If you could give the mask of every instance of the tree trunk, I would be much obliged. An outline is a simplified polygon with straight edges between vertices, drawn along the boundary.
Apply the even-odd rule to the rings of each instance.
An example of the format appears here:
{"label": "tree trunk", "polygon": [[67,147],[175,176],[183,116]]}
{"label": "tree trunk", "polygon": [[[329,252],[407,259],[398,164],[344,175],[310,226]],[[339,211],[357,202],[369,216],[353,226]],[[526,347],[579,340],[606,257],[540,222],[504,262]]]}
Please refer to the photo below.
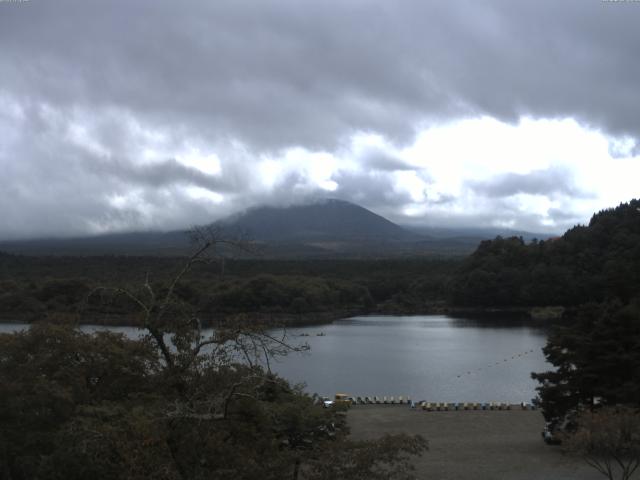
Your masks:
{"label": "tree trunk", "polygon": [[294,465],[293,478],[293,480],[298,480],[300,466],[300,462],[301,463],[299,458],[297,458]]}

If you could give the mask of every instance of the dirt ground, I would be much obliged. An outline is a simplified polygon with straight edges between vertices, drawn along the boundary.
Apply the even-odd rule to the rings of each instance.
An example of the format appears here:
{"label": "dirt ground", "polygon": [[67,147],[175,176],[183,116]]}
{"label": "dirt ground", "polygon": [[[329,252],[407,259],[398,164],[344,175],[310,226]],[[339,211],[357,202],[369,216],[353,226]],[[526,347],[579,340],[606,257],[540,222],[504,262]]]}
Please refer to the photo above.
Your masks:
{"label": "dirt ground", "polygon": [[510,410],[506,411],[452,411],[428,412],[398,405],[358,405],[351,408],[347,416],[353,439],[366,439],[375,438],[385,433],[397,433],[420,434],[429,441],[429,451],[415,461],[418,479],[443,480],[507,480],[595,480],[603,478],[599,473],[584,464],[582,460],[564,455],[559,446],[548,446],[542,440],[540,433],[545,422],[539,411]]}

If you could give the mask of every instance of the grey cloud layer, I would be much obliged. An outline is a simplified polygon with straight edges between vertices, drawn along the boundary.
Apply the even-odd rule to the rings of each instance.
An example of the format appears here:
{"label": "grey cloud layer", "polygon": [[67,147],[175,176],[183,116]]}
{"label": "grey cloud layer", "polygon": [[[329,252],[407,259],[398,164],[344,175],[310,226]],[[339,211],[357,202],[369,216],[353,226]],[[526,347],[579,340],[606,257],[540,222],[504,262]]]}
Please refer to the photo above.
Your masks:
{"label": "grey cloud layer", "polygon": [[475,181],[469,182],[469,187],[475,192],[491,198],[509,197],[518,194],[543,195],[551,197],[558,195],[563,195],[571,197],[589,197],[588,193],[581,191],[574,183],[570,172],[564,168],[553,167],[543,170],[538,170],[525,174],[510,173],[497,176],[486,181]]}
{"label": "grey cloud layer", "polygon": [[635,49],[640,42],[638,6],[581,0],[524,2],[426,2],[422,1],[366,2],[327,1],[217,2],[194,1],[181,4],[169,0],[88,2],[62,0],[54,2],[30,2],[19,6],[3,5],[0,20],[3,88],[20,97],[41,98],[58,105],[85,103],[100,108],[115,105],[132,111],[151,122],[187,124],[193,132],[207,137],[235,138],[255,147],[272,148],[295,145],[330,148],[352,131],[379,131],[397,139],[409,139],[418,121],[431,121],[459,114],[484,113],[512,120],[523,114],[546,116],[571,116],[615,133],[640,135],[640,97],[636,93],[640,70]]}
{"label": "grey cloud layer", "polygon": [[[381,1],[204,1],[146,0],[134,1],[35,0],[30,2],[0,2],[0,103],[13,113],[0,112],[0,187],[7,202],[0,225],[0,236],[81,233],[91,225],[123,227],[138,225],[166,227],[203,220],[255,202],[294,199],[318,192],[302,175],[291,174],[270,194],[256,191],[252,159],[293,146],[339,153],[354,132],[375,132],[401,146],[411,140],[418,127],[467,116],[489,115],[513,121],[524,115],[573,118],[612,134],[640,139],[640,94],[640,64],[637,60],[640,12],[639,4],[577,0],[435,2],[419,0]],[[413,168],[383,152],[367,151],[359,159],[361,170],[339,170],[332,178],[338,185],[335,195],[384,209],[398,219],[400,206],[411,201],[406,193],[393,191],[392,173]],[[477,194],[495,198],[516,193],[580,195],[561,172],[537,172],[525,178],[513,174],[470,186]],[[165,135],[155,146],[159,152],[194,143],[221,149],[222,172],[214,177],[178,163],[168,153],[160,164],[142,165],[137,157],[158,130]],[[187,196],[179,186],[194,185],[226,195],[222,206],[205,205]],[[140,208],[116,209],[108,200],[111,196],[139,190]],[[89,145],[73,141],[73,126],[88,127]],[[247,154],[235,158],[229,146],[240,144]]]}
{"label": "grey cloud layer", "polygon": [[148,186],[157,188],[174,185],[192,185],[201,187],[214,192],[221,192],[232,191],[231,186],[220,180],[220,176],[206,174],[199,170],[182,164],[173,159],[151,164],[137,165],[125,159],[98,163],[91,169],[98,175],[106,175],[117,180],[137,185]]}
{"label": "grey cloud layer", "polygon": [[368,149],[361,155],[359,159],[362,163],[364,167],[373,170],[394,172],[392,171],[408,171],[416,169],[399,158],[398,158],[378,149]]}

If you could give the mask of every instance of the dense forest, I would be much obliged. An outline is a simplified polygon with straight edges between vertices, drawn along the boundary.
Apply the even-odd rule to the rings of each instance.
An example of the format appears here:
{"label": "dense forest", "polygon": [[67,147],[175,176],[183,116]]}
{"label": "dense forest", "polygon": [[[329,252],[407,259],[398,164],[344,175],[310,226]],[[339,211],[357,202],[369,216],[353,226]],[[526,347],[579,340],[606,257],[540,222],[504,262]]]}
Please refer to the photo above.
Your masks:
{"label": "dense forest", "polygon": [[[593,216],[588,226],[572,228],[560,239],[523,245],[518,239],[499,239],[483,243],[478,250],[461,268],[453,291],[458,302],[487,304],[504,303],[509,297],[514,304],[541,303],[546,299],[547,303],[571,306],[550,334],[544,353],[553,369],[531,374],[539,383],[539,403],[551,429],[559,429],[570,444],[578,438],[574,433],[584,428],[584,412],[605,411],[617,412],[623,406],[635,411],[640,407],[640,242],[640,201],[634,200],[618,207],[600,212]],[[614,417],[605,428],[617,425]],[[477,282],[482,277],[485,289]],[[623,430],[616,430],[615,435],[623,435]],[[638,452],[637,437],[633,447]],[[625,450],[630,444],[625,440]]]}
{"label": "dense forest", "polygon": [[612,209],[604,210],[594,215],[587,226],[577,226],[569,230],[561,237],[544,241],[533,241],[527,244],[521,238],[513,237],[483,241],[474,253],[465,260],[453,277],[450,287],[450,297],[453,304],[468,306],[524,306],[549,305],[576,306],[590,301],[599,302],[615,298],[625,303],[640,293],[640,200],[634,200]]}
{"label": "dense forest", "polygon": [[[302,320],[302,317],[332,319],[348,313],[385,312],[425,312],[446,301],[448,280],[460,261],[455,258],[420,258],[407,259],[345,260],[293,260],[219,259],[196,265],[188,278],[182,281],[175,292],[181,299],[196,307],[205,320],[225,314],[244,313],[294,316],[293,321]],[[36,257],[0,254],[0,319],[29,321],[61,315],[81,315],[84,320],[128,322],[127,315],[136,309],[126,298],[111,298],[96,290],[101,287],[140,286],[147,278],[159,289],[168,284],[184,262],[184,258],[108,256],[86,257]]]}
{"label": "dense forest", "polygon": [[560,424],[584,407],[629,405],[635,407],[640,407],[640,298],[626,304],[616,300],[599,303],[589,303],[571,310],[562,321],[551,333],[544,351],[546,358],[556,368],[545,372],[534,373],[532,377],[540,382],[539,393],[545,416],[553,424]]}

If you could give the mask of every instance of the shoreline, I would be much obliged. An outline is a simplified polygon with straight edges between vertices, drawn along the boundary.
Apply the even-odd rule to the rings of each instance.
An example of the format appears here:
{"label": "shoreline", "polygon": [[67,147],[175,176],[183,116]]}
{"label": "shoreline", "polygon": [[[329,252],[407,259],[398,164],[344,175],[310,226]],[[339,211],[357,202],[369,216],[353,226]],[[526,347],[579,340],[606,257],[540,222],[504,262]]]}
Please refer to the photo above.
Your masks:
{"label": "shoreline", "polygon": [[[560,306],[534,307],[460,307],[445,305],[434,305],[424,308],[405,308],[385,305],[373,310],[350,309],[301,313],[251,312],[244,313],[234,312],[202,316],[203,326],[208,327],[242,315],[251,323],[270,326],[298,327],[330,324],[337,320],[358,316],[399,316],[446,315],[455,318],[467,318],[480,321],[485,320],[551,322],[562,319],[564,312],[568,309]],[[74,323],[82,325],[125,326],[138,326],[134,314],[99,314],[93,313],[82,316],[75,312],[55,312],[40,315],[32,313],[20,315],[12,314],[0,315],[0,324],[28,324],[46,321],[57,323]]]}
{"label": "shoreline", "polygon": [[[262,324],[266,326],[282,326],[287,327],[325,325],[341,319],[364,314],[372,314],[353,310],[343,310],[327,312],[312,312],[300,314],[255,312],[219,314],[202,318],[203,327],[208,328],[213,325],[231,321],[234,317],[243,316],[252,324]],[[140,322],[136,320],[135,315],[129,314],[95,314],[83,315],[81,320],[79,313],[63,312],[56,312],[50,315],[45,314],[41,315],[28,314],[18,315],[0,315],[0,324],[23,324],[27,325],[40,322],[65,323],[71,323],[81,325],[94,325],[120,327],[137,327]]]}

